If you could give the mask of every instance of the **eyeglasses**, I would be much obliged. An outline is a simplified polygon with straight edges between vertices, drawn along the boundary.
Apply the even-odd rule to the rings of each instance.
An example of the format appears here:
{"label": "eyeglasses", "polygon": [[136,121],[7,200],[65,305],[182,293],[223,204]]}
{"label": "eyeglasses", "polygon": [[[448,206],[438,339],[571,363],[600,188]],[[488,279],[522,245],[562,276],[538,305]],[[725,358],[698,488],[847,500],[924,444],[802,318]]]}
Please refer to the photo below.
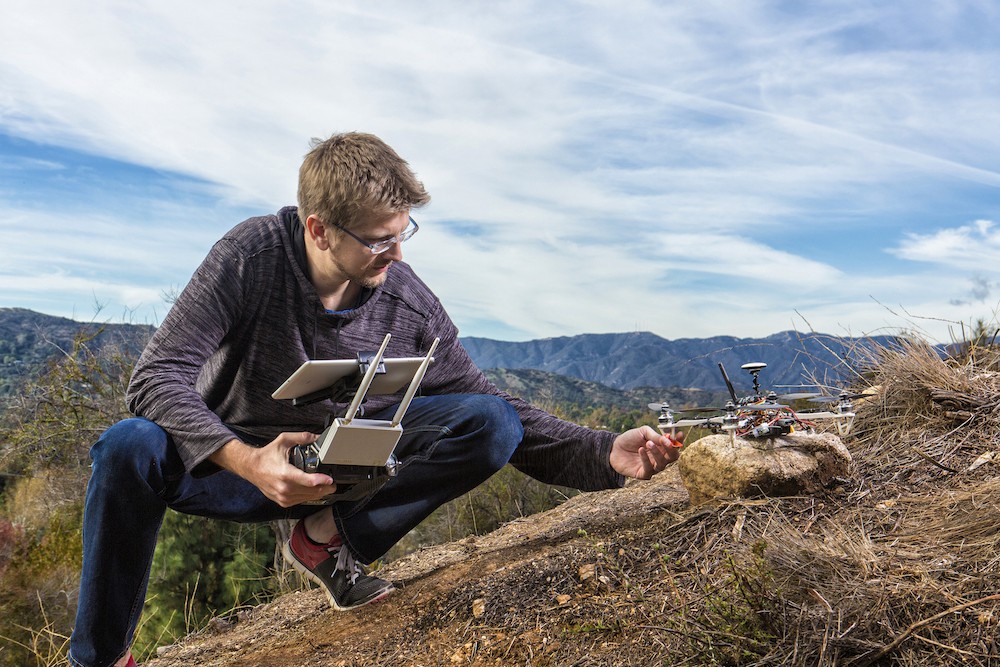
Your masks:
{"label": "eyeglasses", "polygon": [[334,223],[328,223],[347,234],[370,250],[372,254],[380,254],[386,252],[397,243],[403,243],[413,236],[419,229],[418,225],[411,216],[409,222],[406,228],[396,237],[372,243],[358,236],[340,224]]}

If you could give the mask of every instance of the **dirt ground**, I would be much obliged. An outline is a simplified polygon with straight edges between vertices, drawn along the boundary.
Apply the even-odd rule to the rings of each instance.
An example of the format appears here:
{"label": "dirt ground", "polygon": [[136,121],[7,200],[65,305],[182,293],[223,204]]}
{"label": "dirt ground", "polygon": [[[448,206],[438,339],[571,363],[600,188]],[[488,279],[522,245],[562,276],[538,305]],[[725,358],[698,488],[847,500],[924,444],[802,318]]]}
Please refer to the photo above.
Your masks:
{"label": "dirt ground", "polygon": [[[383,567],[377,574],[395,582],[399,590],[383,601],[348,613],[332,611],[319,589],[294,593],[226,619],[216,619],[205,629],[174,646],[160,649],[158,657],[143,664],[153,667],[244,667],[384,665],[531,664],[537,665],[630,664],[651,664],[648,657],[629,656],[626,627],[648,626],[649,620],[636,619],[630,596],[641,592],[629,591],[612,564],[616,555],[644,561],[657,562],[647,539],[616,539],[622,533],[651,536],[684,519],[689,499],[674,467],[648,482],[630,482],[624,489],[582,494],[547,512],[510,523],[490,534],[422,550]],[[575,613],[596,604],[599,612]]]}
{"label": "dirt ground", "polygon": [[488,535],[430,548],[386,565],[378,574],[398,583],[400,590],[384,601],[348,614],[331,611],[319,590],[296,593],[228,619],[221,619],[146,663],[155,667],[208,666],[349,666],[516,665],[550,667],[717,665],[768,667],[923,667],[927,665],[994,667],[1000,665],[1000,392],[1000,346],[970,347],[959,357],[945,359],[929,345],[910,342],[883,350],[867,372],[874,394],[859,403],[849,442],[851,471],[820,492],[791,497],[728,498],[693,507],[675,466],[648,482],[630,482],[624,489],[578,495],[554,510],[510,523]]}

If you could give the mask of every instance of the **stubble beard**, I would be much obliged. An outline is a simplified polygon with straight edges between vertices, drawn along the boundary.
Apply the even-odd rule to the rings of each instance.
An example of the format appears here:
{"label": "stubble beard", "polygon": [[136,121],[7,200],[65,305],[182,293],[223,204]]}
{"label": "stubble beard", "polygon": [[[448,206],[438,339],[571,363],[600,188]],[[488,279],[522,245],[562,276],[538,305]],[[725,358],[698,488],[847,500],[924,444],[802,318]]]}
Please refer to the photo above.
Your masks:
{"label": "stubble beard", "polygon": [[335,263],[342,274],[346,276],[350,282],[358,284],[367,289],[374,289],[381,286],[386,281],[392,262],[386,265],[386,271],[373,275],[368,275],[368,271],[373,267],[370,266],[360,271],[350,271],[339,261],[335,259]]}

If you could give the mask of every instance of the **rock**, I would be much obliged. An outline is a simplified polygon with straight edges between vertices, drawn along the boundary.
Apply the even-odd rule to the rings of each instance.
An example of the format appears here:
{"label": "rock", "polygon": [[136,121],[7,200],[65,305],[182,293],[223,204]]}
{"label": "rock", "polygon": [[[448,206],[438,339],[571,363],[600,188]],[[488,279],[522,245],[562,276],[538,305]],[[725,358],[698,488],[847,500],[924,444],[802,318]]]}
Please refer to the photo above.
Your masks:
{"label": "rock", "polygon": [[852,456],[837,436],[829,433],[813,434],[797,434],[761,439],[735,438],[735,448],[729,435],[711,435],[685,446],[678,463],[681,478],[688,491],[693,505],[701,504],[717,497],[739,497],[784,496],[815,492],[830,484],[835,478],[847,475]]}
{"label": "rock", "polygon": [[472,601],[472,612],[474,617],[478,618],[482,617],[485,613],[486,608],[485,605],[485,599],[481,598],[478,598]]}

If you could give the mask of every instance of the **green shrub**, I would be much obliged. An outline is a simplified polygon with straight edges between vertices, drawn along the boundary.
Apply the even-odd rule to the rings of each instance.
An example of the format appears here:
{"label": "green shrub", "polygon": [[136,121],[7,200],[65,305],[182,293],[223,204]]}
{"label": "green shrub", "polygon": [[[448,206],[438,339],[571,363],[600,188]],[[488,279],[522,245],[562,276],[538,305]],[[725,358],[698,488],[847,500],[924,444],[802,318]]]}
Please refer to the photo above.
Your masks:
{"label": "green shrub", "polygon": [[134,652],[137,658],[151,654],[157,646],[167,645],[202,627],[213,617],[229,614],[241,607],[266,601],[273,596],[272,568],[275,540],[268,524],[239,524],[187,515],[168,510],[162,526],[151,570],[149,587],[144,615],[136,638]]}
{"label": "green shrub", "polygon": [[9,534],[14,541],[1,549],[8,553],[7,561],[0,569],[0,637],[6,640],[7,646],[0,653],[0,665],[20,666],[33,664],[42,665],[56,664],[71,629],[75,612],[82,544],[80,531],[82,503],[65,506],[49,517],[47,523],[28,529],[0,518],[0,533]]}

